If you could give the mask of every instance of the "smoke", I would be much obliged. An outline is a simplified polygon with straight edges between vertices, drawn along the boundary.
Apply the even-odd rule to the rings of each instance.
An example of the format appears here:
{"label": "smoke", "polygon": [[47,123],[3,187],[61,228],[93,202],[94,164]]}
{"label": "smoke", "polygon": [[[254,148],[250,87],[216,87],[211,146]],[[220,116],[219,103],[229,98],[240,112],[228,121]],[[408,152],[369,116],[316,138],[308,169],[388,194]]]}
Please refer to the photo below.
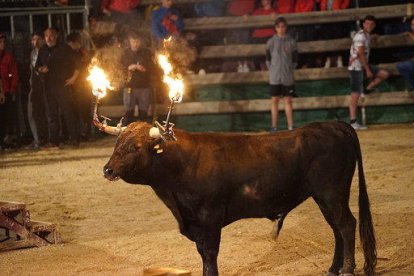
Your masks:
{"label": "smoke", "polygon": [[160,51],[156,51],[169,55],[169,59],[172,64],[174,68],[174,73],[184,75],[196,58],[196,50],[188,44],[187,40],[178,36],[177,38],[172,38],[169,40],[164,40],[163,47]]}
{"label": "smoke", "polygon": [[112,45],[108,45],[104,47],[100,48],[96,50],[94,58],[92,60],[91,65],[97,65],[105,71],[108,78],[111,84],[114,88],[114,90],[118,90],[123,87],[126,81],[127,75],[121,63],[121,58],[123,54],[124,50],[123,48],[116,44]]}

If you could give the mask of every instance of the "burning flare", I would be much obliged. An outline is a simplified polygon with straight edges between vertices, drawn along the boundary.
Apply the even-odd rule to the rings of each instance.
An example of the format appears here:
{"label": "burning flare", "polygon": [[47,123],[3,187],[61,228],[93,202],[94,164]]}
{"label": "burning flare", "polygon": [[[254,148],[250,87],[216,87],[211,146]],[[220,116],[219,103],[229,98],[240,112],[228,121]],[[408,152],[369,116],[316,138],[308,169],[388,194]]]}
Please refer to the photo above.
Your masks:
{"label": "burning flare", "polygon": [[177,73],[174,73],[173,67],[169,60],[168,55],[164,54],[158,54],[158,62],[164,72],[163,82],[168,85],[169,93],[169,97],[173,102],[178,103],[182,101],[184,90],[185,88],[183,79],[181,75]]}
{"label": "burning flare", "polygon": [[113,135],[119,135],[126,127],[122,127],[122,120],[118,123],[117,127],[113,127],[108,125],[106,120],[111,120],[105,116],[103,122],[100,122],[97,112],[99,100],[105,96],[107,89],[113,89],[103,70],[95,65],[89,70],[90,74],[87,79],[92,85],[92,92],[96,99],[94,108],[93,123],[99,130],[107,133]]}
{"label": "burning flare", "polygon": [[93,95],[99,99],[103,98],[106,94],[107,89],[113,89],[113,88],[110,84],[109,80],[108,80],[106,75],[102,69],[95,65],[89,70],[90,74],[87,78],[88,81],[91,82],[92,86],[92,91]]}

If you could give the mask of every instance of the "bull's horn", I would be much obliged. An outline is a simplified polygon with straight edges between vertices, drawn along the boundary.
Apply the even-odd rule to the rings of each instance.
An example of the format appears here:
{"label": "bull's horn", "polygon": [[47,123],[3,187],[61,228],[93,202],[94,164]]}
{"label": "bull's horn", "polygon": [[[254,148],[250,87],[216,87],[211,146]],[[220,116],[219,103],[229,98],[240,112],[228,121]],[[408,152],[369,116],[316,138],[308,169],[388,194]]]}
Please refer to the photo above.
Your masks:
{"label": "bull's horn", "polygon": [[160,138],[161,136],[160,130],[156,127],[152,127],[149,131],[149,136],[152,138]]}
{"label": "bull's horn", "polygon": [[99,130],[104,132],[108,134],[117,136],[127,127],[115,127],[109,126],[100,122],[96,119],[94,119],[93,122],[94,124]]}

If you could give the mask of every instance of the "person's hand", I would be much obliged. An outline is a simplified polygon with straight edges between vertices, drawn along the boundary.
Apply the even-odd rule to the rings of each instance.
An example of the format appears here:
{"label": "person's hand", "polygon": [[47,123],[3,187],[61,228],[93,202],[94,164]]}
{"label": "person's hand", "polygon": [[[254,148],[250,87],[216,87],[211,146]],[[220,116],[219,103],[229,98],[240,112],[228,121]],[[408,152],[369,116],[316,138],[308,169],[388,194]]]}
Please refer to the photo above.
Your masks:
{"label": "person's hand", "polygon": [[366,76],[368,79],[372,79],[373,78],[373,74],[371,70],[369,69],[367,70],[366,71]]}
{"label": "person's hand", "polygon": [[75,77],[72,77],[68,79],[65,81],[65,86],[73,85],[75,83],[76,79]]}
{"label": "person's hand", "polygon": [[414,33],[412,32],[405,32],[404,35],[409,37],[410,39],[414,40]]}
{"label": "person's hand", "polygon": [[137,64],[132,64],[128,66],[128,70],[131,71],[137,70]]}
{"label": "person's hand", "polygon": [[48,67],[46,66],[43,66],[39,67],[38,71],[42,73],[47,73],[48,71]]}
{"label": "person's hand", "polygon": [[4,93],[2,92],[0,92],[0,104],[3,104],[4,103],[6,98]]}
{"label": "person's hand", "polygon": [[111,16],[111,11],[105,8],[102,10],[103,14],[105,14],[107,16]]}
{"label": "person's hand", "polygon": [[170,19],[174,21],[178,20],[178,16],[174,14],[173,13],[170,17]]}
{"label": "person's hand", "polygon": [[137,64],[136,67],[136,69],[142,72],[145,72],[146,70],[147,69],[143,66],[139,64]]}
{"label": "person's hand", "polygon": [[378,40],[380,36],[377,34],[371,34],[370,37],[371,41],[377,41]]}

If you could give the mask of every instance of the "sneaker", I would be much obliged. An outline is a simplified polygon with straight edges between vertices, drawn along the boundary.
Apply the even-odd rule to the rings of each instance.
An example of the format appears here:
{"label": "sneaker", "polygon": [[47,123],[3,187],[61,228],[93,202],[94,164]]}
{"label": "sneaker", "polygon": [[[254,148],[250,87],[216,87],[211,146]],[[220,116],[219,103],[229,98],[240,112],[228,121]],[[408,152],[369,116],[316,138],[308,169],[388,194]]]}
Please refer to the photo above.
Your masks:
{"label": "sneaker", "polygon": [[356,130],[366,130],[367,128],[367,126],[363,125],[361,125],[357,122],[353,123],[350,125]]}
{"label": "sneaker", "polygon": [[340,68],[344,67],[342,59],[342,56],[338,56],[337,61],[337,67]]}
{"label": "sneaker", "polygon": [[271,127],[269,130],[270,133],[276,133],[277,132],[277,128],[275,127]]}
{"label": "sneaker", "polygon": [[32,142],[32,143],[25,147],[24,149],[29,150],[40,150],[40,147],[38,143],[34,142]]}
{"label": "sneaker", "polygon": [[331,66],[331,62],[330,58],[327,58],[326,62],[325,63],[324,68],[330,68]]}
{"label": "sneaker", "polygon": [[289,126],[288,129],[290,131],[294,130],[294,126]]}

